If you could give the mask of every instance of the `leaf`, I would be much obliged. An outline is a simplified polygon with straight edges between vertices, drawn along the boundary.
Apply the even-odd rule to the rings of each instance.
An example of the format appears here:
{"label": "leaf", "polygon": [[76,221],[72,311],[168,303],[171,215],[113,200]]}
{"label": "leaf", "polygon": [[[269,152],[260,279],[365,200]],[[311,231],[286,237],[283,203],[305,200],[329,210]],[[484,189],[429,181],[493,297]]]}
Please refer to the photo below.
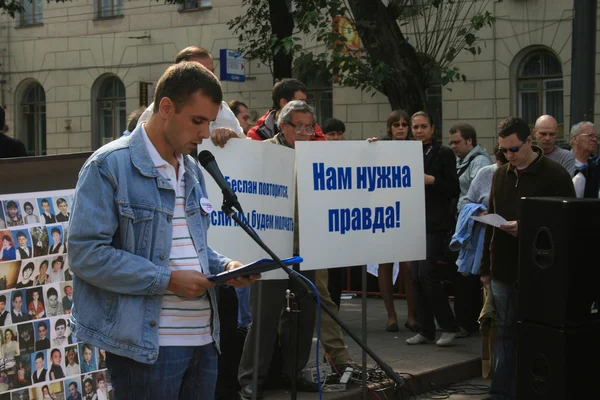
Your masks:
{"label": "leaf", "polygon": [[470,46],[474,43],[476,38],[474,34],[470,33],[465,36],[465,38],[466,44]]}

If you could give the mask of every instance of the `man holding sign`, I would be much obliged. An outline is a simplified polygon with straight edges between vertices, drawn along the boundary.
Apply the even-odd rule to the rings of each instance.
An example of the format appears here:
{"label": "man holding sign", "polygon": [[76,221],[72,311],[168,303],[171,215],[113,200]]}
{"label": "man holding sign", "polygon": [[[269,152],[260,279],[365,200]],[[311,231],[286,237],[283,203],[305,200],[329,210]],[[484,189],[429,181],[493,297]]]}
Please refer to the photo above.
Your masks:
{"label": "man holding sign", "polygon": [[[257,332],[255,323],[250,326],[240,364],[238,377],[241,387],[241,395],[245,398],[252,398],[252,376],[257,373],[259,390],[265,384],[274,346],[277,338],[278,326],[280,337],[284,367],[284,373],[287,379],[297,381],[297,389],[301,391],[318,391],[317,385],[301,377],[301,372],[308,360],[311,348],[316,309],[310,297],[305,296],[302,289],[293,279],[263,281],[260,292],[262,307],[260,311],[260,321],[261,331]],[[297,141],[308,141],[315,133],[315,119],[313,109],[303,101],[294,100],[287,103],[279,113],[278,126],[280,131],[272,138],[264,141],[294,149]],[[294,349],[292,341],[292,312],[282,312],[285,305],[285,293],[288,288],[295,294],[301,311],[298,315],[297,353],[297,362],[295,366],[291,364]],[[299,254],[299,239],[297,205],[296,205],[294,221],[294,256]],[[250,294],[252,321],[256,321],[258,299],[257,290],[252,289]],[[255,350],[254,343],[258,334],[260,335],[259,371],[253,371],[253,365]],[[301,273],[314,282],[314,271]]]}
{"label": "man holding sign", "polygon": [[[139,125],[132,134],[107,144],[93,154],[81,170],[76,189],[71,217],[68,254],[76,294],[72,311],[72,322],[77,339],[106,350],[106,363],[119,399],[181,399],[214,398],[217,370],[217,354],[219,342],[219,326],[214,285],[206,279],[207,275],[239,267],[240,263],[230,260],[211,249],[207,243],[207,230],[210,224],[210,209],[202,173],[197,163],[189,155],[203,139],[209,138],[209,123],[216,119],[222,99],[221,87],[215,76],[199,63],[182,62],[168,68],[157,83],[153,112],[147,123]],[[227,281],[230,285],[238,287],[250,284],[257,276]]]}

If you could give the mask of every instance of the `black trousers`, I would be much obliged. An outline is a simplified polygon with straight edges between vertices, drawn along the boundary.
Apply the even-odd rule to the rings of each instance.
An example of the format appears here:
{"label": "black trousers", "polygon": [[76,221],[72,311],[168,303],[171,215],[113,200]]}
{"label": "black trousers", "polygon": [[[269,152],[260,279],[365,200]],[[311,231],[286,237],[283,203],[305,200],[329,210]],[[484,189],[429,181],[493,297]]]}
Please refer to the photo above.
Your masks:
{"label": "black trousers", "polygon": [[454,310],[456,317],[457,324],[470,333],[477,331],[479,326],[477,321],[483,305],[483,301],[482,286],[478,275],[464,275],[458,272],[455,274],[454,287]]}
{"label": "black trousers", "polygon": [[426,260],[416,261],[411,263],[411,269],[413,281],[413,288],[417,304],[417,310],[420,329],[421,334],[431,340],[435,338],[436,327],[435,322],[436,318],[442,330],[449,332],[455,332],[459,330],[447,295],[442,284],[443,274],[443,267],[437,264],[445,244],[445,240],[447,236],[447,232],[438,232],[434,233],[427,233],[426,237],[427,243]]}

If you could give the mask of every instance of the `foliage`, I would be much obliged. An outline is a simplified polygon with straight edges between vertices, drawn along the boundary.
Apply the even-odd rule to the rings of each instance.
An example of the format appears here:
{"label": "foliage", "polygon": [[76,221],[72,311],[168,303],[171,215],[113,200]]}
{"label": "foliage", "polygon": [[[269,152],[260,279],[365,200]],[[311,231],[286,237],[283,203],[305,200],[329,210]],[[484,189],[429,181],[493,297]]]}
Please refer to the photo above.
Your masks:
{"label": "foliage", "polygon": [[[284,52],[293,56],[295,68],[303,75],[313,76],[318,72],[336,78],[339,84],[365,90],[376,89],[381,91],[387,80],[401,72],[401,66],[393,65],[371,58],[365,50],[370,43],[364,43],[367,31],[374,35],[386,35],[385,31],[373,21],[358,18],[354,18],[345,0],[287,0],[296,25],[292,36],[281,37],[272,32],[268,13],[270,0],[242,0],[245,12],[229,22],[229,27],[238,37],[241,50],[248,58],[272,66],[274,54]],[[419,56],[425,71],[424,86],[439,82],[443,84],[466,78],[453,63],[461,50],[476,54],[481,52],[477,32],[494,24],[494,17],[486,10],[489,0],[373,0],[380,1],[387,6],[390,18],[397,18],[399,26]],[[341,32],[335,32],[333,20],[341,16],[348,18],[354,29],[361,32],[362,48],[356,51],[349,46]]]}

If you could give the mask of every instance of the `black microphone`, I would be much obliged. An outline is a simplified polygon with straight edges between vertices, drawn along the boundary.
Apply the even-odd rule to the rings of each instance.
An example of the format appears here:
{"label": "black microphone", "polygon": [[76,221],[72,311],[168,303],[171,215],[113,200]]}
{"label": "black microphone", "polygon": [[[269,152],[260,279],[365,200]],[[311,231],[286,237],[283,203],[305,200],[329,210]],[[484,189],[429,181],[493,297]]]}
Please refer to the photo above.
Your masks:
{"label": "black microphone", "polygon": [[243,211],[235,193],[226,181],[220,170],[212,153],[207,150],[203,150],[198,154],[198,159],[203,168],[210,174],[221,190],[225,201],[242,213]]}

